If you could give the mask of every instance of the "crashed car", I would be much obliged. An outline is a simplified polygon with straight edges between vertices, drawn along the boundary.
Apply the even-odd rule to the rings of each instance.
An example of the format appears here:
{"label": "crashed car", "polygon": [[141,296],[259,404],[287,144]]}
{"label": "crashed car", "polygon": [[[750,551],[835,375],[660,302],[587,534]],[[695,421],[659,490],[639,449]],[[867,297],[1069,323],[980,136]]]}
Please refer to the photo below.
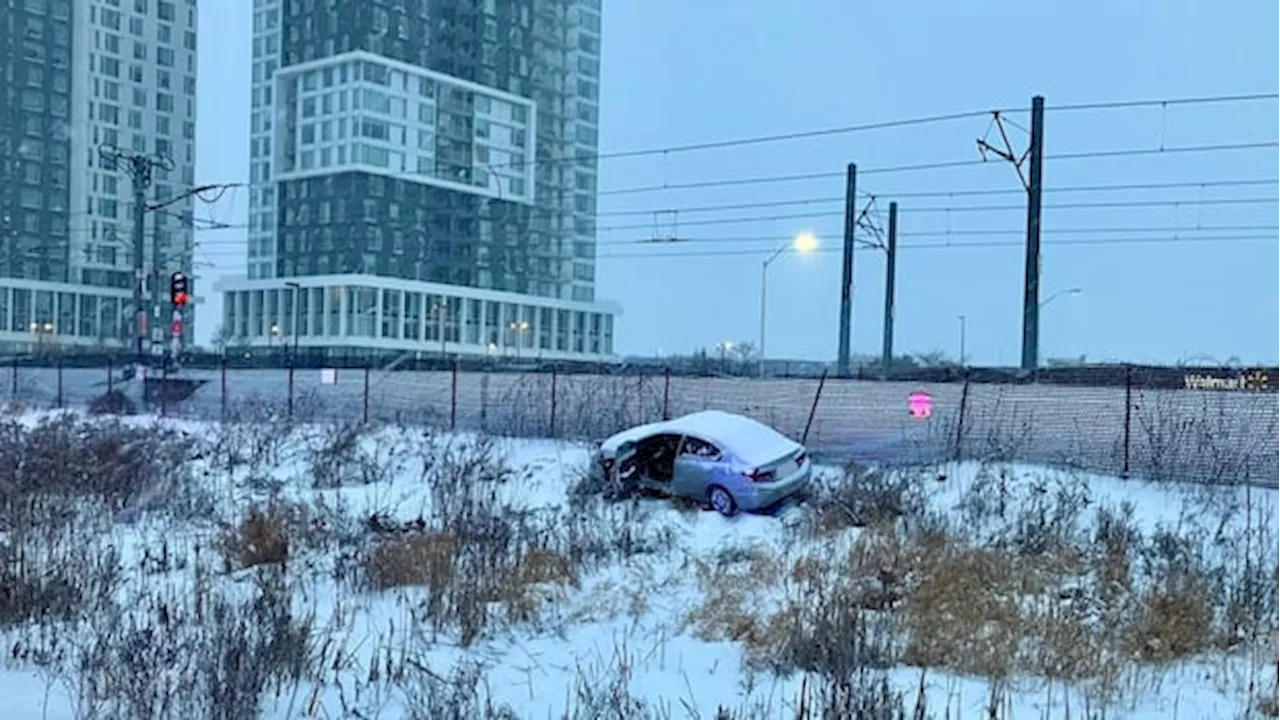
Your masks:
{"label": "crashed car", "polygon": [[637,426],[606,439],[595,454],[593,467],[615,494],[643,490],[709,503],[712,508],[726,517],[739,512],[769,509],[802,492],[811,480],[811,464],[806,448],[769,427],[748,417],[719,411],[701,411],[667,421]]}

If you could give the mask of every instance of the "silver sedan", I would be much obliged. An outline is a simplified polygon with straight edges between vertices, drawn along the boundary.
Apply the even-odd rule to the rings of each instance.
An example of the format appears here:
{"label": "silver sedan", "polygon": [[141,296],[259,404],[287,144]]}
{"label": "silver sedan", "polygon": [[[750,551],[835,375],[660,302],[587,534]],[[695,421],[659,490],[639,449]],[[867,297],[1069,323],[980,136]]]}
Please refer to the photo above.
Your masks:
{"label": "silver sedan", "polygon": [[747,417],[719,411],[702,411],[667,421],[643,425],[619,433],[604,441],[595,456],[594,468],[617,487],[655,491],[667,495],[707,502],[722,515],[731,516],[740,510],[756,511],[770,508],[805,489],[811,477],[811,462],[804,447],[767,426]]}

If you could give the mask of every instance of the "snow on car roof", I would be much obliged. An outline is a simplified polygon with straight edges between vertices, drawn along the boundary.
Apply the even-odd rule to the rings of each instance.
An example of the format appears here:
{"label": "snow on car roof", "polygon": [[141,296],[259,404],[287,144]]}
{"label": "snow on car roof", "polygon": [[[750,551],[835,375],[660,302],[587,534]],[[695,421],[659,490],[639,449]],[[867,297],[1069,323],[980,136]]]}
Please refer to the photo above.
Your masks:
{"label": "snow on car roof", "polygon": [[626,441],[634,441],[659,432],[669,432],[694,435],[705,439],[732,453],[748,463],[757,465],[772,462],[800,448],[800,444],[790,439],[764,424],[744,416],[716,410],[708,410],[688,414],[668,421],[647,424],[628,429],[609,438],[603,445],[604,449],[614,450]]}

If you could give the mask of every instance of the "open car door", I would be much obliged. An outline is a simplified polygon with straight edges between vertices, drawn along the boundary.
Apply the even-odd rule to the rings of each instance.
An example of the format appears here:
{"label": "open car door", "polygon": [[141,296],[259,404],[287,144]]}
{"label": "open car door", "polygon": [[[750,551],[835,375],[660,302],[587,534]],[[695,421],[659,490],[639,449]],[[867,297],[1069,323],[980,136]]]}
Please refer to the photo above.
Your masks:
{"label": "open car door", "polygon": [[606,480],[606,495],[616,498],[628,495],[638,487],[640,476],[638,445],[635,441],[625,441],[616,449],[614,461],[611,467],[609,476]]}

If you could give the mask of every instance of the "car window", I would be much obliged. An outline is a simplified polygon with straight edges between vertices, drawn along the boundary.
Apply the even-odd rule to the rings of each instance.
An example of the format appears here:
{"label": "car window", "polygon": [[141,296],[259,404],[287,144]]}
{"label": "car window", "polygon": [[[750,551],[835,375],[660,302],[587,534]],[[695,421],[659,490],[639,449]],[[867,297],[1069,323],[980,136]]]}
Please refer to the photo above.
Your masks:
{"label": "car window", "polygon": [[711,444],[698,438],[692,437],[685,437],[681,452],[683,455],[690,455],[702,458],[713,458],[717,457],[721,454],[718,448]]}

